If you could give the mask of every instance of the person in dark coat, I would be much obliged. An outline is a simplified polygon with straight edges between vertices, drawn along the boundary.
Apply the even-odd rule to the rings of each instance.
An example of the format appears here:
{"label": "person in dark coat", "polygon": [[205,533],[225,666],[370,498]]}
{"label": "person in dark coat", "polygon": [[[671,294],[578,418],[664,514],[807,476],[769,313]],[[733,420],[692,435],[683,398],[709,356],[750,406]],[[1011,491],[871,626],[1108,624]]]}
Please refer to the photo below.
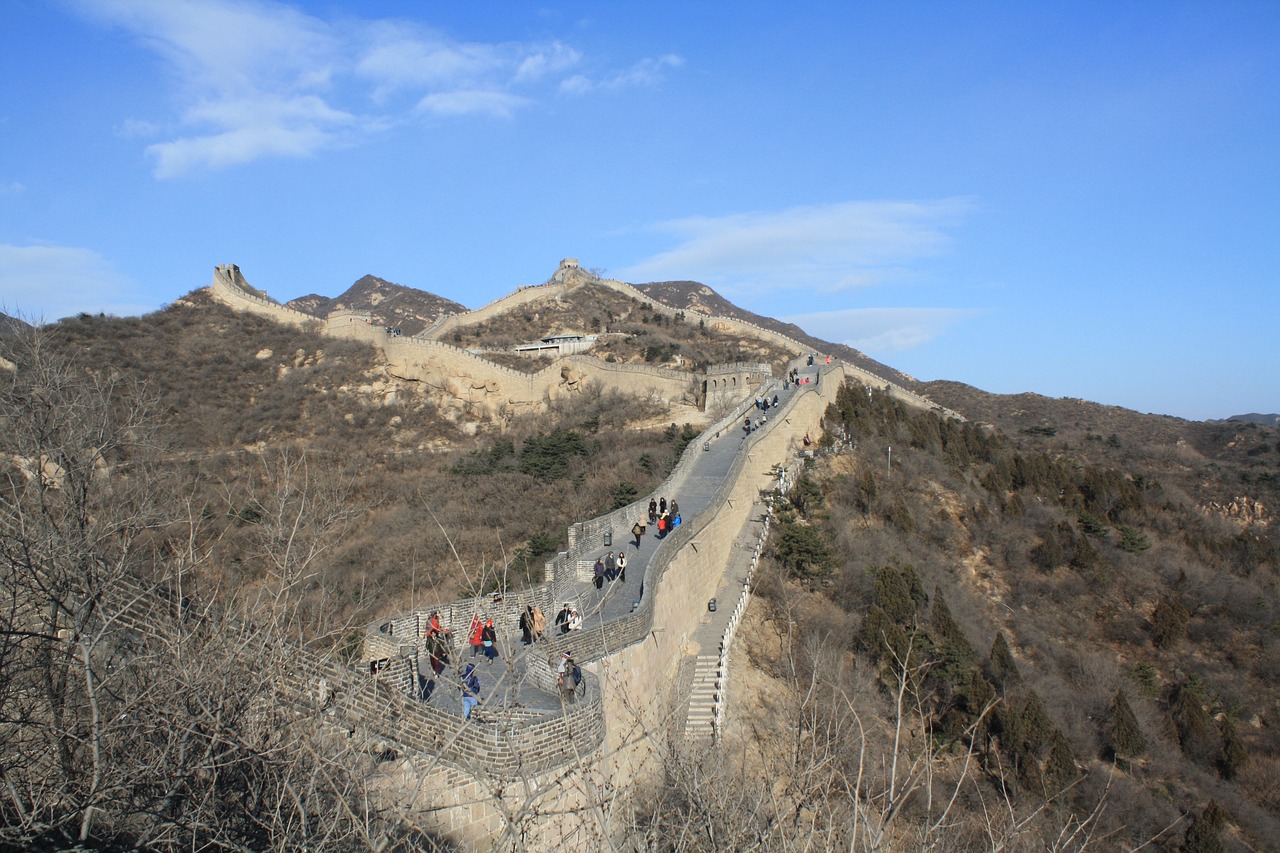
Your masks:
{"label": "person in dark coat", "polygon": [[554,620],[554,624],[558,626],[562,634],[569,632],[568,624],[571,616],[571,602],[565,602],[563,607]]}
{"label": "person in dark coat", "polygon": [[460,689],[463,706],[463,719],[469,719],[473,708],[479,703],[481,690],[480,682],[473,663],[467,663],[462,673]]}
{"label": "person in dark coat", "polygon": [[597,558],[593,567],[594,585],[597,590],[602,590],[605,573],[605,567],[602,558]]}
{"label": "person in dark coat", "polygon": [[490,666],[499,655],[496,640],[496,631],[494,627],[492,619],[487,619],[482,629],[481,639],[485,655]]}
{"label": "person in dark coat", "polygon": [[652,498],[651,499],[648,506],[649,523],[656,521],[658,512],[656,499]]}
{"label": "person in dark coat", "polygon": [[521,615],[519,621],[518,625],[521,631],[523,645],[530,645],[533,641],[533,612],[532,605],[528,605]]}
{"label": "person in dark coat", "polygon": [[425,648],[428,655],[432,671],[438,678],[449,659],[448,648],[441,633],[432,630],[428,635],[425,641]]}

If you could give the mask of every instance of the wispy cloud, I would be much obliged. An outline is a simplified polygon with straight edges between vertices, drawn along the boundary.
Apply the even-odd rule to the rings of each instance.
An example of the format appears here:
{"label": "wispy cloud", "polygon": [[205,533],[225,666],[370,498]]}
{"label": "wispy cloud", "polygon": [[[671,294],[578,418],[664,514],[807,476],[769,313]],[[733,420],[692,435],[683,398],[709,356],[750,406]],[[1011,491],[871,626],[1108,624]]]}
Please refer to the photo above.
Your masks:
{"label": "wispy cloud", "polygon": [[[119,125],[122,135],[160,137],[146,148],[159,178],[175,178],[195,171],[231,166],[270,156],[302,157],[352,142],[420,115],[508,117],[536,102],[538,95],[554,92],[582,61],[581,51],[560,41],[483,43],[461,41],[414,21],[399,19],[326,19],[274,0],[78,0],[77,5],[87,19],[128,31],[166,62],[180,107],[166,119],[127,117]],[[663,69],[680,64],[677,57],[646,60],[590,86],[608,88],[657,82]]]}
{"label": "wispy cloud", "polygon": [[861,309],[847,309],[791,316],[783,319],[799,326],[811,334],[824,339],[846,344],[875,356],[903,352],[926,344],[956,325],[986,312],[976,309],[936,308],[865,308]]}
{"label": "wispy cloud", "polygon": [[608,75],[598,79],[594,79],[585,74],[576,74],[563,80],[560,85],[560,90],[566,94],[577,95],[599,90],[611,91],[628,87],[655,85],[664,79],[666,70],[680,67],[684,61],[682,57],[672,54],[659,57],[642,59],[624,71]]}
{"label": "wispy cloud", "polygon": [[456,115],[481,114],[505,118],[510,117],[516,109],[528,103],[527,99],[507,93],[492,91],[455,91],[428,95],[418,102],[418,110],[444,116]]}
{"label": "wispy cloud", "polygon": [[798,207],[776,212],[734,214],[717,217],[691,217],[655,224],[653,230],[672,234],[679,242],[675,247],[617,271],[626,280],[643,281],[693,278],[734,293],[747,294],[802,288],[825,293],[864,287],[911,276],[911,264],[945,251],[951,240],[945,229],[963,219],[974,207],[970,199],[949,198],[929,201],[865,201]]}
{"label": "wispy cloud", "polygon": [[0,183],[0,195],[17,195],[25,192],[25,185],[20,182],[14,181],[6,183]]}
{"label": "wispy cloud", "polygon": [[20,314],[30,321],[50,321],[81,312],[103,312],[119,315],[134,315],[152,310],[159,306],[142,304],[135,296],[136,287],[130,279],[115,269],[110,262],[94,251],[83,248],[43,245],[20,246],[0,244],[0,303],[8,314]]}

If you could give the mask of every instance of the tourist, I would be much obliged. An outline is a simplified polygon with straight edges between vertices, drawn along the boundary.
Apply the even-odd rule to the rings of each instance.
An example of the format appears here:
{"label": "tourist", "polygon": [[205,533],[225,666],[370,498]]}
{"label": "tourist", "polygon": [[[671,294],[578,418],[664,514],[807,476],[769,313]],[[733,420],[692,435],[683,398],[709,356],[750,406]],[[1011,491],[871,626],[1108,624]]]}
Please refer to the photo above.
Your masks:
{"label": "tourist", "polygon": [[641,539],[645,531],[645,525],[638,520],[633,526],[631,531],[634,537],[634,546],[639,550],[641,543]]}
{"label": "tourist", "polygon": [[569,623],[572,611],[570,602],[565,602],[562,609],[558,614],[555,620],[555,624],[559,626],[562,634],[566,633],[570,630]]}
{"label": "tourist", "polygon": [[487,619],[485,623],[481,634],[484,653],[487,659],[487,664],[491,665],[499,655],[496,643],[496,630],[494,627],[492,619]]}
{"label": "tourist", "polygon": [[566,651],[562,653],[561,660],[557,668],[557,686],[560,691],[563,702],[567,704],[574,701],[576,684],[575,677],[580,680],[580,670],[574,662],[570,653]]}
{"label": "tourist", "polygon": [[472,657],[476,656],[483,647],[483,623],[478,614],[473,614],[469,630],[469,641],[472,651]]}
{"label": "tourist", "polygon": [[462,673],[460,689],[462,699],[464,719],[469,719],[473,708],[480,703],[481,686],[478,675],[475,671],[475,664],[467,663]]}
{"label": "tourist", "polygon": [[619,551],[617,557],[617,564],[618,578],[621,583],[626,581],[625,573],[627,562],[625,552]]}
{"label": "tourist", "polygon": [[572,631],[581,630],[583,626],[583,619],[578,609],[574,608],[571,611],[567,625],[568,625],[567,631]]}
{"label": "tourist", "polygon": [[605,572],[604,561],[598,557],[595,562],[593,568],[594,587],[598,590],[602,589]]}
{"label": "tourist", "polygon": [[448,648],[442,634],[432,629],[428,634],[425,643],[425,650],[429,658],[430,665],[434,675],[438,677],[449,659]]}
{"label": "tourist", "polygon": [[532,644],[533,640],[533,609],[531,605],[527,605],[520,617],[518,622],[518,626],[521,632],[522,643],[527,646]]}
{"label": "tourist", "polygon": [[537,642],[541,640],[545,632],[546,626],[546,619],[544,614],[540,607],[536,605],[532,607],[532,629],[534,642]]}
{"label": "tourist", "polygon": [[604,564],[605,570],[605,579],[611,583],[617,578],[617,562],[614,553],[611,551],[606,555]]}

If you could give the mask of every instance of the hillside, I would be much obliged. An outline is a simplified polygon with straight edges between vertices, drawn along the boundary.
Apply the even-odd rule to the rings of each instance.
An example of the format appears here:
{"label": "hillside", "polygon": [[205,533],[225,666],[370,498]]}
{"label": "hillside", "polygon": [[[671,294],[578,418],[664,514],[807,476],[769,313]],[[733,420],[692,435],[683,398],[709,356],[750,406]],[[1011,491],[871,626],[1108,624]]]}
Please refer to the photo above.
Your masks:
{"label": "hillside", "polygon": [[[812,848],[842,847],[855,820],[875,821],[886,849],[1135,849],[1175,850],[1212,823],[1224,850],[1270,849],[1280,831],[1280,529],[1280,430],[1251,422],[1196,423],[1039,394],[993,395],[956,381],[915,386],[968,420],[945,420],[853,383],[827,411],[817,450],[790,494],[774,498],[774,523],[752,606],[736,643],[725,739],[703,758],[673,740],[659,790],[627,807],[656,850],[746,849],[780,826]],[[133,796],[147,807],[103,830],[104,846],[145,846],[152,823],[181,840],[226,832],[224,846],[258,850],[276,837],[236,810],[262,778],[323,778],[345,767],[343,796],[302,803],[303,821],[376,799],[357,780],[392,786],[340,737],[297,745],[289,714],[267,722],[247,709],[280,706],[272,685],[219,644],[250,622],[325,651],[349,651],[360,643],[354,627],[439,601],[520,590],[538,581],[544,560],[565,546],[565,528],[650,493],[698,431],[668,422],[660,406],[597,386],[523,416],[438,403],[442,389],[392,375],[377,348],[227,309],[202,290],[144,318],[77,317],[3,336],[6,417],[1,420],[4,591],[15,602],[37,587],[17,584],[31,565],[61,567],[66,588],[84,589],[84,606],[55,606],[51,629],[13,631],[0,668],[0,708],[22,725],[0,728],[0,755],[15,768],[64,748],[64,760],[36,764],[27,778],[62,780],[30,795],[70,827],[82,818],[62,805],[79,797],[93,708],[73,679],[22,679],[62,652],[72,673],[83,646],[68,620],[92,611],[111,572],[179,578],[177,601],[216,601],[187,629],[155,639],[145,666],[118,668],[135,650],[108,644],[99,654],[134,719],[158,720],[156,728],[113,741],[112,768],[149,756],[92,800],[103,824]],[[687,369],[735,358],[783,363],[777,346],[708,329],[697,316],[706,310],[768,325],[691,282],[644,286],[681,318],[589,281],[558,298],[532,302],[457,330],[452,342],[484,354],[556,332],[590,332],[601,360]],[[367,276],[336,301],[308,296],[310,310],[367,309],[404,331],[455,304]],[[185,806],[148,787],[158,768],[204,794],[187,802],[229,804],[191,831],[167,822]],[[61,691],[78,722],[58,736],[23,703]],[[7,838],[71,838],[0,804]],[[190,640],[209,668],[172,665]],[[211,756],[207,765],[186,769],[188,736]],[[909,791],[886,774],[896,759],[916,777]],[[262,692],[255,705],[224,686],[252,683]],[[8,625],[39,616],[18,607]],[[214,744],[243,745],[225,760]]]}
{"label": "hillside", "polygon": [[666,305],[695,314],[728,316],[784,334],[810,347],[815,351],[834,355],[866,370],[915,391],[919,390],[913,377],[877,361],[846,345],[823,340],[809,334],[796,325],[754,313],[738,307],[706,285],[691,281],[670,281],[635,284],[636,288]]}
{"label": "hillside", "polygon": [[31,325],[22,320],[0,312],[0,335],[11,334],[20,330],[29,328]]}
{"label": "hillside", "polygon": [[[561,545],[568,523],[599,511],[661,479],[682,447],[679,429],[633,430],[630,418],[652,419],[654,413],[622,395],[601,392],[532,417],[493,421],[478,417],[460,422],[436,405],[431,389],[390,376],[375,349],[234,312],[197,291],[170,308],[141,318],[72,317],[44,330],[54,349],[89,364],[110,364],[120,381],[145,385],[159,414],[155,435],[175,475],[219,518],[233,517],[263,498],[254,491],[268,487],[267,474],[292,457],[314,459],[313,481],[344,494],[354,510],[320,564],[315,591],[339,602],[326,613],[327,620],[363,622],[405,606],[417,587],[448,598],[475,584],[519,587],[540,576],[541,562]],[[215,524],[204,533],[221,543],[206,570],[208,579],[234,578],[237,585],[254,585],[264,580],[251,559],[253,526]],[[566,481],[574,485],[571,499],[563,496]],[[472,568],[460,575],[458,561]],[[422,516],[440,521],[423,526]]]}
{"label": "hillside", "polygon": [[[482,353],[491,359],[497,350],[561,334],[590,334],[597,338],[589,353],[610,363],[651,364],[691,372],[716,364],[736,362],[767,362],[779,373],[794,354],[767,340],[736,335],[710,328],[693,314],[672,316],[653,310],[653,305],[636,300],[592,280],[576,285],[568,295],[516,307],[480,323],[459,328],[448,336],[447,341]],[[536,358],[513,356],[502,362],[527,370],[540,369],[546,362]]]}
{"label": "hillside", "polygon": [[468,310],[464,305],[428,292],[392,283],[372,275],[365,275],[338,297],[331,298],[315,294],[299,297],[286,303],[288,307],[322,319],[335,310],[348,310],[371,313],[381,325],[399,329],[403,335],[415,335],[444,314],[462,313]]}
{"label": "hillside", "polygon": [[[810,800],[819,839],[850,819],[843,789],[862,773],[857,757],[868,748],[872,762],[860,784],[890,797],[878,770],[892,753],[895,718],[939,746],[926,756],[937,802],[958,786],[960,807],[948,836],[957,849],[986,849],[995,837],[1018,849],[1046,849],[1065,825],[1108,839],[1105,849],[1180,849],[1199,814],[1221,808],[1217,834],[1226,850],[1270,849],[1280,834],[1280,632],[1280,534],[1272,513],[1280,498],[1280,432],[1252,424],[1204,425],[1027,394],[1004,398],[956,385],[937,397],[996,426],[943,421],[854,386],[827,412],[830,429],[854,442],[815,463],[782,507],[771,545],[773,574],[759,583],[763,596],[748,640],[755,691],[733,696],[739,718],[755,743],[772,744],[759,759]],[[744,797],[724,803],[724,832],[763,817]],[[898,844],[925,837],[918,812],[891,827]],[[819,779],[793,773],[815,755],[832,761]],[[982,801],[1003,803],[1011,821],[984,819]],[[918,715],[893,706],[894,691],[904,684]],[[916,763],[922,754],[907,748],[899,757]]]}

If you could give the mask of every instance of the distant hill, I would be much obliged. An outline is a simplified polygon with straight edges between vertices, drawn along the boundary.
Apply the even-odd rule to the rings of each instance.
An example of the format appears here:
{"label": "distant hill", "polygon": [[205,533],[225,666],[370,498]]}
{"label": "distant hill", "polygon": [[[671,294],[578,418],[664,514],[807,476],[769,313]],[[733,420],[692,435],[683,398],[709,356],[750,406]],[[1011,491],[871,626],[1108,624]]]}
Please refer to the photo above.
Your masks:
{"label": "distant hill", "polygon": [[30,328],[30,324],[2,312],[0,312],[0,335],[12,334],[21,330]]}
{"label": "distant hill", "polygon": [[1226,418],[1226,422],[1245,422],[1274,427],[1280,427],[1280,414],[1272,413],[1268,414],[1252,413],[1235,415]]}
{"label": "distant hill", "polygon": [[877,361],[849,346],[821,339],[807,333],[801,327],[748,311],[737,306],[706,285],[692,281],[668,281],[633,284],[637,289],[659,302],[677,309],[708,315],[721,315],[748,322],[786,335],[811,347],[816,351],[829,353],[910,389],[917,390],[918,383],[913,377]]}
{"label": "distant hill", "polygon": [[341,309],[370,312],[382,325],[399,328],[404,335],[415,335],[444,314],[467,312],[467,308],[461,304],[427,292],[393,283],[372,275],[365,275],[338,297],[332,298],[312,293],[287,302],[285,306],[322,319],[332,311]]}

